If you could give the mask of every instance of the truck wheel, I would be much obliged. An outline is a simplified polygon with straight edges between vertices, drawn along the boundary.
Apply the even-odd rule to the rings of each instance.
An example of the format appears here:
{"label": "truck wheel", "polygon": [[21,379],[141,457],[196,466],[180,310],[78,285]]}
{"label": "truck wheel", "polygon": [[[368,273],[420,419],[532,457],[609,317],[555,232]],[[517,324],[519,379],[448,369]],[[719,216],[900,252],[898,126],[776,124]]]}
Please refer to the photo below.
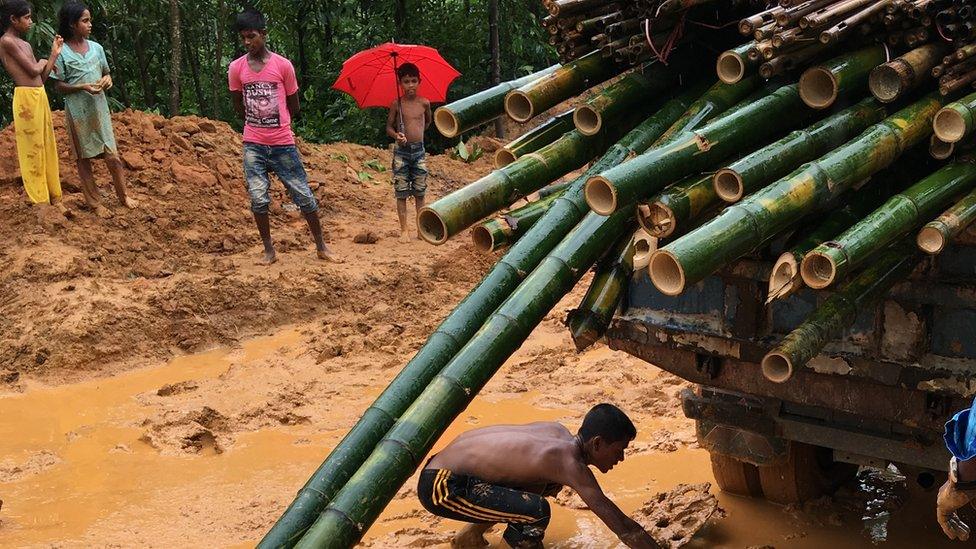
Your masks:
{"label": "truck wheel", "polygon": [[738,495],[754,497],[762,497],[762,489],[758,470],[756,466],[722,454],[710,453],[712,472],[718,486],[723,491]]}
{"label": "truck wheel", "polygon": [[833,491],[856,474],[857,466],[833,461],[830,449],[792,441],[786,461],[778,465],[757,467],[764,497],[769,501],[782,504],[796,503],[816,498]]}

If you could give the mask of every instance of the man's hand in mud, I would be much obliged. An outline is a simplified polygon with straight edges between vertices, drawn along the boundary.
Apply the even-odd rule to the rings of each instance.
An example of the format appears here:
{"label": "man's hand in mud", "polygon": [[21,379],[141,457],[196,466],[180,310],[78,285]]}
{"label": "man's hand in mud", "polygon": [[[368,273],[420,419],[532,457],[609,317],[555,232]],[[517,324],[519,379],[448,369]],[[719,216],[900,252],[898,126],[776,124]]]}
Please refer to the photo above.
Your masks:
{"label": "man's hand in mud", "polygon": [[939,490],[937,501],[937,519],[946,536],[953,540],[968,541],[970,533],[970,527],[961,520],[957,513],[957,510],[972,502],[976,499],[976,490],[964,491],[958,490],[950,479]]}

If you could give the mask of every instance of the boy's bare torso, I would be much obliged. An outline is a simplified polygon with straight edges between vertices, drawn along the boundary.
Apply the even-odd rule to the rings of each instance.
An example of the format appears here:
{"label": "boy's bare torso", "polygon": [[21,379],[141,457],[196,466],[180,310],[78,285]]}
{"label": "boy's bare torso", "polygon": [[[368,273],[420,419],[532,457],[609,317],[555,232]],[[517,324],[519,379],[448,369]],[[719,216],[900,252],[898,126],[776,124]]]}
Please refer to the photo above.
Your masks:
{"label": "boy's bare torso", "polygon": [[584,466],[575,437],[562,424],[550,422],[541,422],[525,425],[506,425],[489,427],[470,431],[460,436],[447,447],[430,460],[426,468],[447,469],[455,473],[473,476],[489,482],[507,486],[526,488],[548,483],[565,484],[567,465]]}
{"label": "boy's bare torso", "polygon": [[30,63],[36,64],[37,60],[29,43],[18,37],[7,33],[0,36],[0,60],[16,86],[29,87],[39,87],[44,84],[39,76],[31,76],[14,56],[18,56],[22,59],[26,59]]}
{"label": "boy's bare torso", "polygon": [[400,111],[402,115],[403,125],[403,131],[408,143],[414,143],[423,142],[424,138],[424,132],[427,126],[426,115],[429,108],[429,104],[426,99],[419,97],[410,98],[404,97],[400,101]]}

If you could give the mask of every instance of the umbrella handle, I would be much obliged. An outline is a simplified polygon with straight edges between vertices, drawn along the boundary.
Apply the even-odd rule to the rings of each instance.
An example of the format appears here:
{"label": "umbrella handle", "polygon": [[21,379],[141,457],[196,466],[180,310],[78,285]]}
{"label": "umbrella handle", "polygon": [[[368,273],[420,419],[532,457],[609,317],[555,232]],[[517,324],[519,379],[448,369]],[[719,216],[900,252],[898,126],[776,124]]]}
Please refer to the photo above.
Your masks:
{"label": "umbrella handle", "polygon": [[394,74],[395,84],[397,96],[397,111],[398,117],[399,133],[404,133],[405,129],[403,119],[399,80],[397,73],[397,59],[398,55],[397,52],[391,52],[391,57],[393,58]]}

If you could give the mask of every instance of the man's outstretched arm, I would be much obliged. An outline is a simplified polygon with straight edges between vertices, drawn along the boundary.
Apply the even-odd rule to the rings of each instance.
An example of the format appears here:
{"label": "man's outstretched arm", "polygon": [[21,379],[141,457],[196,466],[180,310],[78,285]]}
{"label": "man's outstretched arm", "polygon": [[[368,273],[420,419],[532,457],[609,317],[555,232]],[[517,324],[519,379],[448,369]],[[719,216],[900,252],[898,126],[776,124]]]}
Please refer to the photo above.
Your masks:
{"label": "man's outstretched arm", "polygon": [[591,470],[583,465],[576,465],[570,475],[570,482],[566,483],[576,491],[584,502],[618,537],[624,544],[633,549],[659,549],[659,545],[646,531],[643,527],[620,510],[618,506],[604,494]]}

